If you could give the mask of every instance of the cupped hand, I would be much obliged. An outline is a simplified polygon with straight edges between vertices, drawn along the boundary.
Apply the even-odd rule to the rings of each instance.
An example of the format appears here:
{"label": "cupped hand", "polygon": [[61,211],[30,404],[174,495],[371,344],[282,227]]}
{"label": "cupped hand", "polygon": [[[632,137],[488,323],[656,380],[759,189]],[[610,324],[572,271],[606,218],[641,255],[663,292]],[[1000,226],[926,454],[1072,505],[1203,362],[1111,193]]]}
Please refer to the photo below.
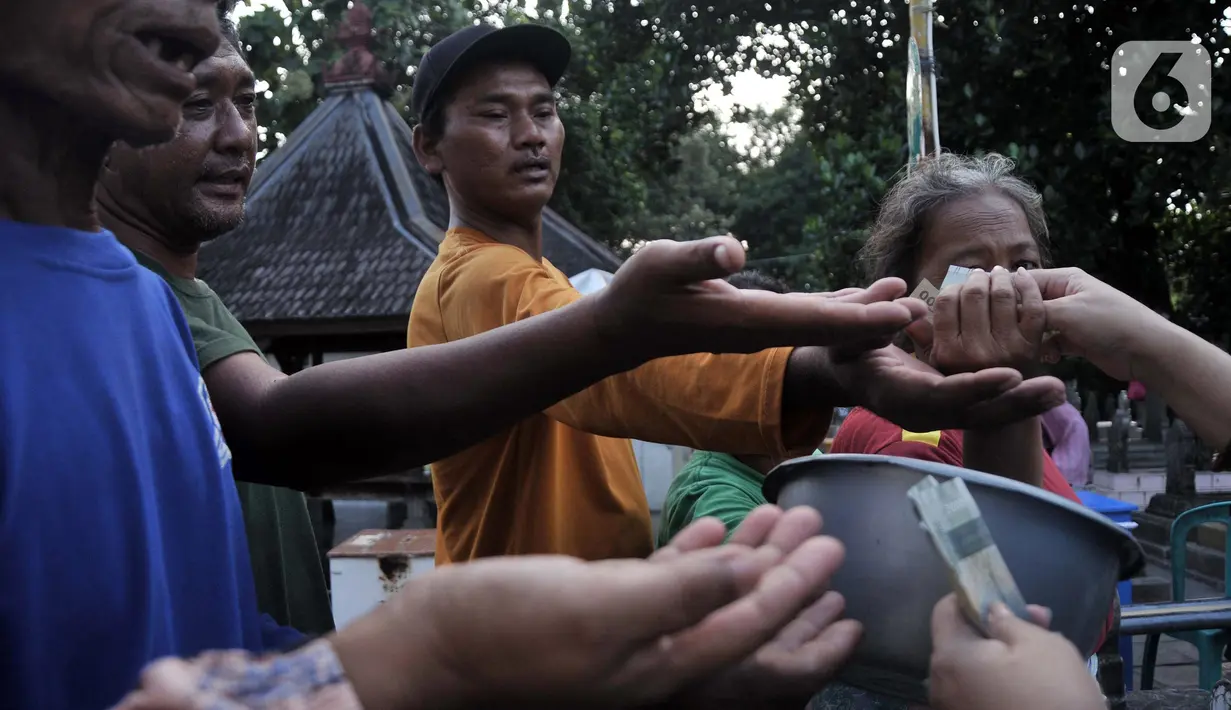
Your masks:
{"label": "cupped hand", "polygon": [[926,307],[916,299],[903,298],[907,286],[899,279],[884,279],[864,289],[847,289],[835,294],[778,293],[735,288],[721,279],[744,266],[744,248],[732,237],[713,237],[692,242],[656,241],[645,245],[619,269],[610,285],[595,296],[602,299],[597,325],[602,336],[627,348],[630,342],[639,343],[654,357],[701,351],[720,353],[754,353],[771,347],[865,343],[867,348],[883,345],[905,326],[926,314]]}
{"label": "cupped hand", "polygon": [[1029,607],[1034,623],[1017,618],[1002,604],[993,605],[988,622],[989,639],[980,636],[962,615],[956,596],[951,594],[942,599],[934,609],[932,619],[933,648],[929,679],[930,705],[935,710],[1035,710],[1042,708],[1062,708],[1066,710],[1105,710],[1105,704],[1100,689],[1076,647],[1059,634],[1045,630],[1051,614],[1043,607]]}
{"label": "cupped hand", "polygon": [[935,301],[931,322],[920,320],[908,327],[907,332],[915,346],[915,354],[943,373],[973,372],[990,367],[1010,367],[1029,375],[1038,368],[1046,319],[1040,288],[1023,268],[1013,273],[998,266],[990,273],[974,270],[965,283],[943,289]]}
{"label": "cupped hand", "polygon": [[[412,581],[395,598],[338,634],[333,643],[365,707],[451,708],[496,705],[538,707],[616,707],[656,702],[738,665],[770,641],[816,599],[842,558],[842,546],[834,539],[815,536],[815,526],[800,525],[801,515],[769,512],[776,520],[760,545],[729,544],[709,548],[703,524],[700,536],[689,530],[683,544],[649,560],[581,561],[569,558],[540,556],[498,558],[445,567]],[[687,548],[691,536],[697,549]]]}
{"label": "cupped hand", "polygon": [[1041,290],[1046,316],[1046,327],[1051,333],[1045,343],[1045,358],[1055,360],[1061,355],[1082,356],[1114,379],[1126,380],[1133,379],[1133,362],[1142,346],[1153,339],[1166,338],[1163,332],[1170,326],[1166,320],[1129,296],[1076,268],[1036,270],[1028,272]]}
{"label": "cupped hand", "polygon": [[939,429],[962,429],[998,426],[1040,414],[1066,401],[1063,382],[1053,377],[1038,377],[1024,380],[1020,372],[1010,368],[994,368],[945,376],[932,367],[895,346],[864,352],[850,360],[835,364],[835,374],[849,383],[858,404],[910,431],[933,431]]}
{"label": "cupped hand", "polygon": [[[717,674],[672,699],[670,706],[680,708],[798,709],[807,705],[808,699],[823,688],[852,654],[862,634],[862,626],[857,621],[841,618],[845,605],[844,597],[823,585],[816,589],[815,600],[776,635],[736,667]],[[796,507],[785,513],[770,504],[753,510],[732,534],[729,544],[764,550],[775,550],[784,555],[814,536],[821,528],[821,516],[812,508]],[[724,528],[716,519],[701,519],[680,533],[651,559],[670,558],[684,551],[697,549],[723,539]],[[833,565],[823,576],[827,580],[844,559],[840,552],[827,560]]]}

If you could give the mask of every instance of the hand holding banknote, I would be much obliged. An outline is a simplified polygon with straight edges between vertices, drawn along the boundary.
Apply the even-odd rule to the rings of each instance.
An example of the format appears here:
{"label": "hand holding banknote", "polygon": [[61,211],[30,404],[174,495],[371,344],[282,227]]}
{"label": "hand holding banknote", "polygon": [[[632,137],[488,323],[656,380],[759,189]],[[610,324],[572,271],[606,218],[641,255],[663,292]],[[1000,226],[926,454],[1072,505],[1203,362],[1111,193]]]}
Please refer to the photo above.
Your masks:
{"label": "hand holding banknote", "polygon": [[994,605],[988,617],[988,638],[983,637],[967,622],[955,595],[948,595],[936,605],[932,619],[933,649],[929,682],[931,708],[938,710],[1105,710],[1106,705],[1098,686],[1076,648],[1061,635],[1045,630],[1051,614],[1042,607],[1028,606],[1029,615],[1035,623],[1019,619],[1003,605]]}
{"label": "hand holding banknote", "polygon": [[[990,272],[952,267],[943,285],[932,300],[932,315],[930,319],[917,321],[906,328],[918,355],[938,370],[945,373],[968,372],[991,367],[1011,367],[1029,375],[1033,373],[1039,360],[1046,318],[1042,297],[1038,285],[1025,271],[1013,272],[997,267]],[[917,298],[924,297],[917,289]]]}

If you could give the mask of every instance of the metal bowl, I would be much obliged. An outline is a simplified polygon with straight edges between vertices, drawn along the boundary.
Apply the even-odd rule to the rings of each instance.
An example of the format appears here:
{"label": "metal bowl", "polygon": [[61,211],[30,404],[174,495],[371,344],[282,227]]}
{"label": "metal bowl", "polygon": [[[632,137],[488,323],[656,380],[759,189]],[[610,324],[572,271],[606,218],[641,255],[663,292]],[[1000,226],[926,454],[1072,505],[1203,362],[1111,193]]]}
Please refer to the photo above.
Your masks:
{"label": "metal bowl", "polygon": [[846,546],[846,559],[830,585],[846,597],[846,615],[863,623],[864,637],[840,678],[851,685],[914,702],[927,703],[926,685],[931,651],[930,620],[933,606],[952,589],[947,568],[919,523],[906,491],[929,474],[941,481],[956,477],[964,479],[1027,603],[1049,606],[1053,613],[1051,628],[1069,638],[1085,656],[1092,654],[1108,618],[1117,581],[1131,577],[1145,564],[1142,550],[1132,535],[1105,517],[1042,489],[993,475],[927,461],[875,455],[820,455],[786,461],[771,472],[763,485],[766,498],[784,508],[808,504],[823,514],[823,533],[839,538]]}

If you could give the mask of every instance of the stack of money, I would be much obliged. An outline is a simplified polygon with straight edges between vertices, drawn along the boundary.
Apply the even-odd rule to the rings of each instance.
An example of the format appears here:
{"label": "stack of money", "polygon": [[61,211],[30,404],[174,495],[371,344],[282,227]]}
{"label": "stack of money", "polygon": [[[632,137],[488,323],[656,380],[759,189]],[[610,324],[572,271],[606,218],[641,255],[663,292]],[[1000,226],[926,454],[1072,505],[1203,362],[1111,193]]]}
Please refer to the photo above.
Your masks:
{"label": "stack of money", "polygon": [[998,548],[994,542],[972,495],[961,478],[953,478],[941,484],[930,475],[909,490],[908,494],[924,529],[950,570],[951,581],[965,615],[974,626],[986,636],[988,614],[993,603],[1002,602],[1019,618],[1029,620],[1025,602]]}

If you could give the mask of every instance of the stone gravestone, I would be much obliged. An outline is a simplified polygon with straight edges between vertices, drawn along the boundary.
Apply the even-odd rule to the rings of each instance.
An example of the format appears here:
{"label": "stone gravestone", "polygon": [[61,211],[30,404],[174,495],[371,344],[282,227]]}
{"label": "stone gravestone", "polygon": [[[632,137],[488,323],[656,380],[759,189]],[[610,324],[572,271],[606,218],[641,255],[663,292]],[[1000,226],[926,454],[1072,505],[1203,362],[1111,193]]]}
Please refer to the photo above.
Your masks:
{"label": "stone gravestone", "polygon": [[1116,408],[1112,416],[1110,428],[1108,434],[1108,447],[1107,470],[1111,472],[1125,472],[1129,471],[1128,451],[1129,431],[1131,427],[1131,416],[1128,410],[1126,396],[1121,396],[1121,407]]}
{"label": "stone gravestone", "polygon": [[1092,443],[1097,443],[1099,438],[1098,431],[1098,424],[1100,420],[1096,394],[1093,392],[1088,392],[1084,409],[1082,410],[1084,419],[1089,431],[1089,438]]}
{"label": "stone gravestone", "polygon": [[1147,390],[1144,406],[1143,438],[1149,441],[1162,442],[1163,438],[1163,425],[1166,418],[1166,406],[1162,398],[1152,390]]}
{"label": "stone gravestone", "polygon": [[1171,496],[1190,497],[1196,495],[1195,482],[1195,475],[1199,453],[1195,436],[1186,424],[1177,418],[1167,430],[1165,443],[1166,461],[1166,493]]}

